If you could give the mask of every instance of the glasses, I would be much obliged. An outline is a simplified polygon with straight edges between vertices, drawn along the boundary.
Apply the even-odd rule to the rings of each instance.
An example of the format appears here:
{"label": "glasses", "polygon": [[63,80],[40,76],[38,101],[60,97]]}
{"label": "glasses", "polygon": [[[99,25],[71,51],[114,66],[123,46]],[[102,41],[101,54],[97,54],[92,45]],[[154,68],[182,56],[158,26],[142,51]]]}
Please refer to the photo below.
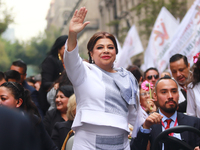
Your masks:
{"label": "glasses", "polygon": [[153,77],[156,79],[160,78],[159,77],[159,75],[150,75],[146,77],[148,78],[146,79],[151,80],[152,78]]}
{"label": "glasses", "polygon": [[143,92],[145,93],[140,93],[141,96],[145,96],[150,95],[150,92]]}

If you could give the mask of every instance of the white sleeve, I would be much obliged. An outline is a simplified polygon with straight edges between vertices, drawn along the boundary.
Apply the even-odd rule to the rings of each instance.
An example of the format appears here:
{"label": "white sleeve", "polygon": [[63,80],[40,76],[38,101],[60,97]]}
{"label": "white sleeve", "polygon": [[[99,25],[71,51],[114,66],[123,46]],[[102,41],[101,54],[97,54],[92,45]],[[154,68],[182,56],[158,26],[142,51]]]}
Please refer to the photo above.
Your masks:
{"label": "white sleeve", "polygon": [[82,83],[83,83],[86,73],[85,67],[84,67],[82,59],[79,55],[78,50],[78,43],[75,48],[75,49],[69,52],[68,50],[67,52],[67,41],[65,45],[64,58],[64,63],[66,70],[67,75],[69,79],[73,85],[74,86],[78,86]]}
{"label": "white sleeve", "polygon": [[187,107],[186,111],[187,115],[191,116],[195,116],[196,117],[197,116],[196,111],[195,97],[193,89],[189,88],[187,91]]}
{"label": "white sleeve", "polygon": [[145,121],[145,120],[148,116],[145,111],[145,114],[144,112],[140,105],[139,105],[136,116],[135,120],[134,120],[134,124],[132,124],[133,122],[131,122],[129,123],[133,125],[132,137],[134,137],[132,138],[136,137],[139,130],[141,126]]}

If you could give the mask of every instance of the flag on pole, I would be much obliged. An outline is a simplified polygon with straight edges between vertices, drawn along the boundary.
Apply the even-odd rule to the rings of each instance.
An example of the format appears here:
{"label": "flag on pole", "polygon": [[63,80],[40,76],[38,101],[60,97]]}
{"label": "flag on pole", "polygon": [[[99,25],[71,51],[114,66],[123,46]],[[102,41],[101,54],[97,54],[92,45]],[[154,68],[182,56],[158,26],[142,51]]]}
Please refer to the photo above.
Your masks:
{"label": "flag on pole", "polygon": [[156,20],[152,31],[150,36],[147,48],[144,55],[144,60],[143,71],[151,67],[154,67],[158,69],[160,73],[161,70],[160,70],[158,62],[163,59],[164,54],[166,53],[169,48],[170,44],[170,40],[174,34],[179,24],[179,23],[168,10],[164,7],[163,6]]}
{"label": "flag on pole", "polygon": [[188,59],[188,61],[192,67],[193,63],[193,56],[200,51],[200,0],[196,0],[186,14],[183,19],[177,30],[174,35],[172,39],[170,48],[169,49],[164,55],[163,57],[164,59],[159,61],[159,67],[162,72],[165,69],[169,63],[169,60],[171,56],[177,53],[179,53],[185,55]]}
{"label": "flag on pole", "polygon": [[132,64],[131,61],[131,57],[132,57],[142,52],[143,52],[143,47],[137,31],[135,25],[133,25],[130,29],[125,39],[125,41],[123,47],[116,60],[115,67],[122,67],[127,68],[129,64],[130,65]]}

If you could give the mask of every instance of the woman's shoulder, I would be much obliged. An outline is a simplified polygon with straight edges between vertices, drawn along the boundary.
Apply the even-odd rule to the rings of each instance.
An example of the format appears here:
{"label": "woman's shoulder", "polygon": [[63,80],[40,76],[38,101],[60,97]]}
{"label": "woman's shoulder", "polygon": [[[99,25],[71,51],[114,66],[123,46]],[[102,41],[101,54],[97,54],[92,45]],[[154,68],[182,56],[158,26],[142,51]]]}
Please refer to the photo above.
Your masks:
{"label": "woman's shoulder", "polygon": [[56,108],[53,109],[46,112],[46,115],[50,116],[54,116],[58,113]]}
{"label": "woman's shoulder", "polygon": [[48,55],[44,60],[42,63],[42,65],[44,65],[48,63],[48,64],[51,63],[56,63],[60,61],[59,59],[51,55]]}
{"label": "woman's shoulder", "polygon": [[58,128],[71,128],[73,121],[71,120],[67,120],[69,121],[57,122],[55,125],[55,127]]}

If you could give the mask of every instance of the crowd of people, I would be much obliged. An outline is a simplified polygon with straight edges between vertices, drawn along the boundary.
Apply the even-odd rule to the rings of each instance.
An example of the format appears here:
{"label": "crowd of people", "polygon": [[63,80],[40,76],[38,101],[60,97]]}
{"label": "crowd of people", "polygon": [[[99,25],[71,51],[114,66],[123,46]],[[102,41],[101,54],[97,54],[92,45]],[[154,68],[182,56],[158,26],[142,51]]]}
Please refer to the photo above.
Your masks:
{"label": "crowd of people", "polygon": [[[114,68],[113,66],[118,50],[117,43],[114,36],[107,32],[97,32],[92,36],[87,45],[89,59],[88,63],[79,56],[79,50],[77,36],[89,23],[89,21],[84,22],[87,11],[86,7],[81,7],[80,10],[76,10],[70,22],[68,35],[64,35],[57,38],[48,55],[43,62],[41,74],[34,76],[26,77],[27,65],[21,60],[17,60],[13,62],[8,71],[4,72],[0,72],[0,105],[8,108],[0,108],[0,149],[4,149],[8,150],[15,149],[26,150],[30,149],[45,150],[52,150],[65,149],[65,146],[69,139],[73,137],[72,150],[93,150],[97,149],[112,150],[154,150],[153,145],[160,133],[170,128],[182,125],[190,126],[200,130],[200,106],[198,98],[200,94],[200,53],[195,54],[193,67],[188,62],[187,57],[181,54],[172,55],[169,61],[169,70],[160,73],[157,68],[151,67],[142,72],[138,66],[132,65],[125,68]],[[169,136],[174,137],[178,140],[182,140],[195,150],[199,150],[200,138],[194,133],[185,132],[181,133],[170,133]],[[173,141],[166,140],[163,144],[159,143],[157,146],[159,150],[173,150],[185,147]],[[7,117],[2,117],[4,111]],[[8,134],[3,138],[2,133]]]}

